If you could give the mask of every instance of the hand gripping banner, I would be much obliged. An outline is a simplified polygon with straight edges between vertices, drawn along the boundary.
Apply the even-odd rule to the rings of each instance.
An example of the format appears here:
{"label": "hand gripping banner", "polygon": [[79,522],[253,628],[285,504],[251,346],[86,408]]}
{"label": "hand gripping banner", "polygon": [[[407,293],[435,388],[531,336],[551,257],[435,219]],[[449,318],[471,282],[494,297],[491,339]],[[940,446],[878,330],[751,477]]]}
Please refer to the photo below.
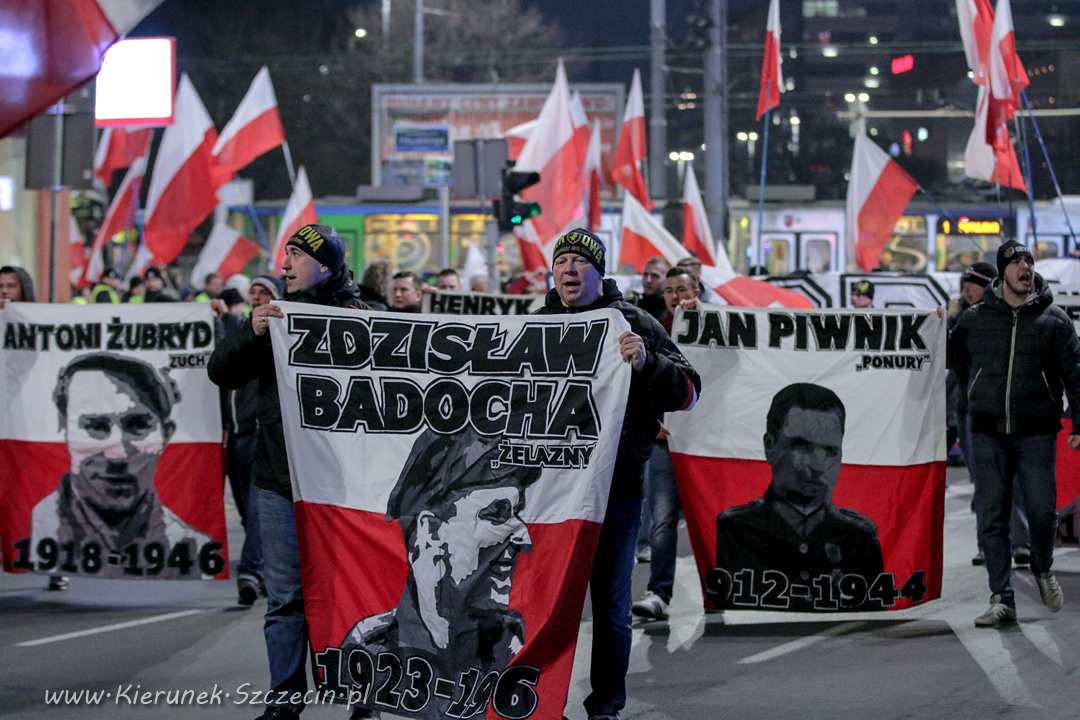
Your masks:
{"label": "hand gripping banner", "polygon": [[0,395],[6,411],[0,415],[0,530],[4,569],[10,572],[56,573],[101,578],[200,579],[228,578],[219,392],[207,377],[205,365],[213,346],[213,318],[207,304],[119,305],[82,306],[11,303],[1,312],[4,351],[0,354]]}
{"label": "hand gripping banner", "polygon": [[675,317],[673,337],[704,380],[700,401],[692,412],[669,415],[670,442],[691,540],[708,608],[819,612],[899,609],[940,597],[945,466],[945,321],[936,311],[739,309],[708,308]]}
{"label": "hand gripping banner", "polygon": [[362,312],[281,302],[285,317],[270,324],[294,494],[308,624],[320,685],[352,705],[414,718],[559,718],[566,701],[581,610],[611,480],[630,380],[630,367],[620,359],[618,338],[628,326],[620,314],[607,310],[557,317],[462,317]]}

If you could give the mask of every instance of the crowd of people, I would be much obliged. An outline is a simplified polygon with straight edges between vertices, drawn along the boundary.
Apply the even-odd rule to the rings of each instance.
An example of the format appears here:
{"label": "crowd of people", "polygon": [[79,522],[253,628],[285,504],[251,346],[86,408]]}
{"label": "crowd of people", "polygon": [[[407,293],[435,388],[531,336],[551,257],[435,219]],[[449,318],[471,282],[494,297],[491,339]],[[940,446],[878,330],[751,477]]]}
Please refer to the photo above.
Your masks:
{"label": "crowd of people", "polygon": [[[261,720],[293,720],[304,708],[286,699],[307,690],[307,638],[297,534],[269,327],[270,318],[283,317],[276,300],[347,308],[419,313],[425,293],[464,291],[463,278],[449,267],[428,281],[411,271],[395,271],[388,259],[371,260],[356,284],[345,260],[345,246],[332,226],[308,224],[288,240],[280,275],[224,278],[215,272],[205,276],[202,291],[184,290],[155,266],[123,287],[119,275],[107,270],[97,284],[76,296],[73,303],[209,301],[218,320],[219,340],[208,364],[209,377],[221,388],[228,479],[246,534],[236,571],[238,602],[247,607],[267,597],[264,631],[273,693]],[[1053,612],[1063,607],[1062,591],[1051,570],[1057,521],[1055,506],[1055,441],[1061,425],[1063,395],[1080,410],[1080,345],[1071,319],[1055,304],[1028,248],[1009,240],[998,249],[996,265],[978,261],[963,270],[960,297],[949,322],[950,445],[967,461],[974,482],[979,552],[974,561],[987,567],[991,606],[974,620],[976,627],[996,627],[1017,621],[1011,567],[1030,565],[1044,605]],[[605,246],[599,237],[579,228],[556,240],[550,275],[523,276],[504,291],[546,292],[540,315],[568,315],[599,308],[615,308],[632,328],[618,339],[623,360],[632,367],[632,380],[608,503],[589,582],[594,624],[589,694],[584,705],[590,720],[617,720],[625,702],[633,615],[649,621],[667,620],[673,592],[681,503],[663,415],[692,408],[701,389],[701,379],[670,338],[675,311],[715,299],[700,281],[701,264],[691,256],[673,266],[661,256],[645,262],[639,292],[622,293],[605,272]],[[863,531],[874,523],[789,490],[811,475],[838,474],[845,410],[830,391],[803,383],[786,388],[775,398],[764,443],[774,479],[764,499],[722,513],[717,528],[746,535],[749,514],[774,511],[802,517],[814,527],[830,518],[866,535],[866,561],[871,577],[882,571],[881,545]],[[834,468],[814,467],[812,444],[799,430],[810,417],[833,429]],[[35,301],[33,282],[21,267],[0,267],[0,303]],[[875,282],[862,279],[851,286],[849,305],[857,310],[874,307]],[[651,563],[646,593],[634,603],[630,587],[635,560]],[[468,278],[471,292],[487,292],[487,276]],[[67,578],[52,576],[49,588],[64,589]],[[372,711],[357,707],[351,718],[375,717]],[[1080,435],[1073,434],[1067,446],[1080,450]]]}

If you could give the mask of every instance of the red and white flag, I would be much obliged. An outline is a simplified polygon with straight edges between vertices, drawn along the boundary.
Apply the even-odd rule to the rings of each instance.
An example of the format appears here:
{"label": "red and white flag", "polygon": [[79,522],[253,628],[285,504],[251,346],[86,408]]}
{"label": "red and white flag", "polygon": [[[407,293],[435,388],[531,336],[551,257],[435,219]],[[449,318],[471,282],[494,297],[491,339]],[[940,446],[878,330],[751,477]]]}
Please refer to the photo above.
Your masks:
{"label": "red and white flag", "polygon": [[94,77],[100,69],[107,48],[131,30],[162,1],[157,0],[21,0],[4,4],[2,23],[3,31],[3,58],[0,63],[0,138],[5,136]]}
{"label": "red and white flag", "polygon": [[515,162],[518,160],[526,143],[537,127],[538,121],[534,119],[510,128],[504,134],[508,141],[508,159]]}
{"label": "red and white flag", "polygon": [[[588,577],[607,502],[631,372],[619,353],[618,338],[629,325],[611,309],[577,314],[572,324],[550,316],[455,316],[452,323],[432,323],[439,316],[352,312],[342,309],[281,302],[285,320],[270,327],[282,399],[282,421],[292,477],[309,634],[321,686],[355,699],[354,705],[417,720],[453,718],[559,718],[565,706]],[[389,323],[416,339],[410,352],[444,359],[437,369],[404,368],[400,362],[370,352],[378,343],[379,327]],[[396,682],[400,668],[415,670],[415,691],[376,697],[366,689]],[[497,350],[479,340],[492,332],[516,340]],[[531,373],[537,350],[547,359],[542,379]],[[329,355],[314,347],[320,342],[312,331],[325,334]],[[444,356],[436,348],[459,348]]]}
{"label": "red and white flag", "polygon": [[780,104],[780,91],[782,83],[780,47],[781,30],[780,25],[779,0],[771,0],[768,13],[764,54],[756,118],[759,119],[767,112]]}
{"label": "red and white flag", "polygon": [[288,201],[279,227],[271,257],[270,268],[271,272],[279,272],[284,258],[286,241],[298,230],[305,225],[318,223],[312,194],[304,166],[300,166],[291,196]]}
{"label": "red and white flag", "polygon": [[994,15],[989,58],[989,86],[991,91],[988,111],[987,134],[987,143],[1000,142],[1004,123],[1012,119],[1015,112],[1021,105],[1020,95],[1030,82],[1016,51],[1010,0],[998,0]]}
{"label": "red and white flag", "polygon": [[515,170],[540,172],[540,182],[524,191],[522,195],[525,200],[539,203],[542,210],[540,215],[525,222],[525,227],[518,237],[525,269],[531,270],[549,267],[550,244],[573,223],[581,221],[581,205],[584,189],[570,105],[571,98],[564,66],[561,59],[558,65],[555,84],[544,104],[535,128],[518,158]]}
{"label": "red and white flag", "polygon": [[579,166],[584,167],[591,138],[591,132],[580,92],[575,90],[571,98],[570,107],[575,139],[579,160]]}
{"label": "red and white flag", "polygon": [[[700,191],[692,165],[688,163],[686,168],[683,203],[683,231],[682,244],[705,265],[715,265],[721,257],[717,251]],[[723,255],[723,263],[731,264],[727,258]]]}
{"label": "red and white flag", "polygon": [[137,157],[145,157],[148,153],[154,128],[127,129],[122,127],[109,126],[104,128],[98,142],[94,160],[95,175],[107,185],[111,183],[114,171],[130,167]]}
{"label": "red and white flag", "polygon": [[147,161],[146,157],[137,157],[129,168],[115,194],[92,245],[89,261],[85,266],[84,273],[79,282],[80,286],[98,282],[104,270],[103,249],[113,237],[131,227],[134,223],[138,199]]}
{"label": "red and white flag", "polygon": [[[713,286],[715,290],[729,305],[747,307],[767,307],[814,308],[813,303],[804,295],[796,291],[772,285],[764,279],[740,275],[720,285]],[[703,267],[703,282],[706,275],[705,268]]]}
{"label": "red and white flag", "polygon": [[968,66],[972,73],[972,81],[978,85],[989,85],[989,75],[990,47],[994,17],[994,12],[989,0],[955,0],[959,27]]}
{"label": "red and white flag", "polygon": [[855,256],[858,267],[869,273],[877,266],[881,253],[891,236],[897,222],[919,185],[883,150],[861,132],[856,138],[846,204],[847,245],[849,257]]}
{"label": "red and white flag", "polygon": [[[945,466],[945,318],[931,310],[789,310],[706,307],[698,311],[677,311],[671,335],[702,378],[702,399],[691,412],[669,414],[665,420],[681,495],[694,500],[684,504],[690,540],[708,606],[714,609],[817,612],[892,610],[917,605],[941,596]],[[792,481],[791,463],[799,463],[797,443],[811,444],[814,454],[829,459],[815,464],[807,477]]]}
{"label": "red and white flag", "polygon": [[647,156],[646,130],[644,112],[643,95],[639,71],[635,69],[618,142],[612,175],[615,182],[621,186],[647,210],[651,210],[655,206],[648,195],[642,170],[642,164]]}
{"label": "red and white flag", "polygon": [[206,275],[216,272],[224,278],[228,278],[240,273],[251,259],[258,251],[258,246],[246,238],[241,233],[225,223],[215,223],[191,273],[192,284],[198,290],[203,290]]}
{"label": "red and white flag", "polygon": [[267,66],[263,66],[257,74],[233,116],[223,129],[213,149],[223,179],[218,180],[222,183],[230,181],[235,173],[264,153],[284,143],[285,138],[275,95]]}
{"label": "red and white flag", "polygon": [[70,267],[69,278],[72,285],[76,287],[83,287],[81,280],[88,261],[86,253],[85,239],[79,228],[76,218],[72,215],[70,219],[69,233]]}
{"label": "red and white flag", "polygon": [[204,221],[217,204],[217,190],[220,186],[212,150],[217,140],[217,134],[211,119],[188,76],[184,74],[181,78],[176,95],[174,124],[166,128],[158,150],[148,192],[144,230],[145,243],[150,251],[164,263],[171,263],[182,251],[194,229]]}
{"label": "red and white flag", "polygon": [[975,123],[965,151],[965,176],[979,179],[1027,192],[1027,186],[1018,161],[1017,155],[1006,128],[1002,122],[994,136],[998,139],[992,144],[987,143],[987,125],[989,117],[990,92],[986,86],[979,86]]}
{"label": "red and white flag", "polygon": [[603,188],[601,144],[600,139],[600,121],[596,120],[594,124],[589,140],[584,167],[584,174],[588,189],[588,204],[587,209],[588,229],[594,232],[600,227],[602,207],[601,203]]}
{"label": "red and white flag", "polygon": [[624,197],[622,220],[622,232],[619,263],[632,265],[638,272],[642,272],[645,262],[651,257],[662,256],[673,266],[681,259],[689,255],[687,249],[663,226],[661,222],[646,210],[631,194],[627,193]]}

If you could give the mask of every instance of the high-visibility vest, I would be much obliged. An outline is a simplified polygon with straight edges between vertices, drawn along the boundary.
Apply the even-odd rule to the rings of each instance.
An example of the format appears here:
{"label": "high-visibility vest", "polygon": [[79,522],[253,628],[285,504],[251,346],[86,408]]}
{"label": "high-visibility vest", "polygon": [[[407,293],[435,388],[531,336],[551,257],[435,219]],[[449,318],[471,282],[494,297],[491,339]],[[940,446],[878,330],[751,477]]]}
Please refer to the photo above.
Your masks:
{"label": "high-visibility vest", "polygon": [[96,304],[99,293],[106,292],[110,298],[108,302],[113,303],[119,303],[120,300],[118,295],[113,287],[105,283],[98,283],[93,288],[91,292],[91,296]]}

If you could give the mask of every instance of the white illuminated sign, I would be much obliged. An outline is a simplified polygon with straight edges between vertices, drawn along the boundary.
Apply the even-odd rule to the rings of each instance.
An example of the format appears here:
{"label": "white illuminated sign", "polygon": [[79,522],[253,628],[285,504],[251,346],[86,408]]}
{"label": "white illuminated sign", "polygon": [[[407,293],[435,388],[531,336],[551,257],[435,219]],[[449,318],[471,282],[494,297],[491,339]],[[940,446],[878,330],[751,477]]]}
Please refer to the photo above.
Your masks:
{"label": "white illuminated sign", "polygon": [[96,82],[96,125],[101,126],[156,126],[172,124],[173,119],[173,99],[175,87],[175,42],[173,38],[137,38],[118,41],[107,50]]}

